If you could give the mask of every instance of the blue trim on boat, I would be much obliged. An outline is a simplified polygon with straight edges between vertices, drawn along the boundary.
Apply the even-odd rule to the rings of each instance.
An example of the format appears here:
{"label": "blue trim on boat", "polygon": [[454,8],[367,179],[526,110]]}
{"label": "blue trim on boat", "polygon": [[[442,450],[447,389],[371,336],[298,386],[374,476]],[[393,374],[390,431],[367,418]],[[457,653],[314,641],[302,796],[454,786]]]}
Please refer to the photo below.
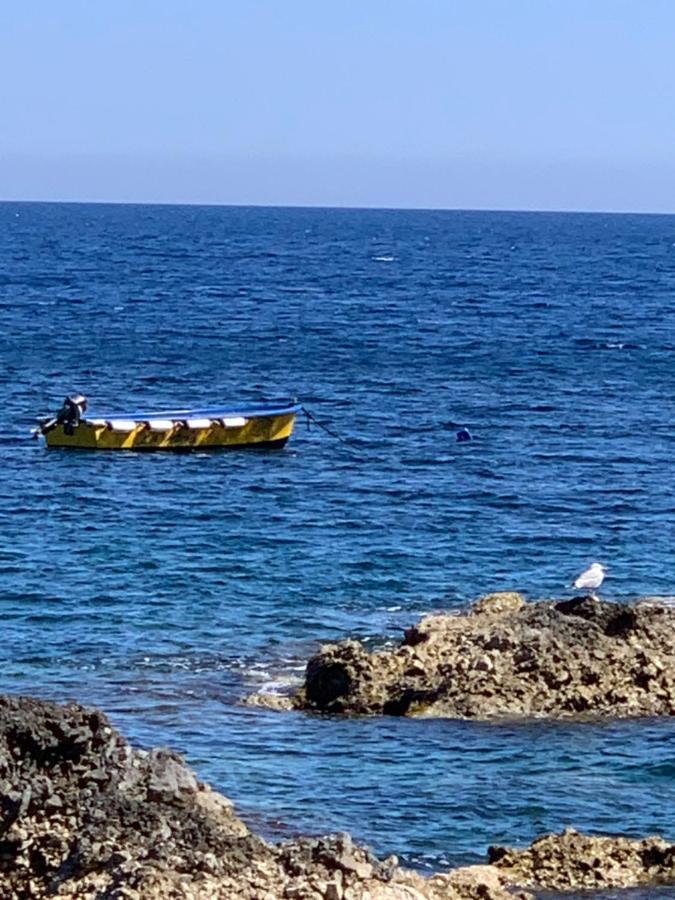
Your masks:
{"label": "blue trim on boat", "polygon": [[86,418],[125,419],[133,420],[155,418],[167,418],[206,417],[217,418],[225,416],[238,416],[249,418],[297,413],[302,409],[301,405],[292,400],[282,399],[264,402],[239,403],[213,407],[198,407],[194,408],[141,410],[131,412],[113,413],[93,411],[87,410]]}

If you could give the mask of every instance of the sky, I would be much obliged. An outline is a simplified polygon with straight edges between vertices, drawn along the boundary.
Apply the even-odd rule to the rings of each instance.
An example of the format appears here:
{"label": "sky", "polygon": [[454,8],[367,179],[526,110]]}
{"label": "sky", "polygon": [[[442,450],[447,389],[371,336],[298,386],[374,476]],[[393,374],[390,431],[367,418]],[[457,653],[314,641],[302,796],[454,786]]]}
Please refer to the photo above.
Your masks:
{"label": "sky", "polygon": [[3,0],[0,10],[0,199],[497,209],[542,209],[675,212],[675,2],[668,0],[126,0]]}

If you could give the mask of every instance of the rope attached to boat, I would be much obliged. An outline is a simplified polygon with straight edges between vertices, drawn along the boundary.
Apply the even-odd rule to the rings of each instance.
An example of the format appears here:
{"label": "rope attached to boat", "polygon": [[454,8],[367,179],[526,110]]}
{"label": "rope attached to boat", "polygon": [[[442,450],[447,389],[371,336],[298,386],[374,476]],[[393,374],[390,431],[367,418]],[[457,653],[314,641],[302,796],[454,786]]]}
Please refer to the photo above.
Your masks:
{"label": "rope attached to boat", "polygon": [[308,430],[311,430],[311,424],[312,422],[327,433],[345,445],[350,446],[351,442],[327,426],[322,422],[309,410],[304,405],[301,408],[305,415]]}

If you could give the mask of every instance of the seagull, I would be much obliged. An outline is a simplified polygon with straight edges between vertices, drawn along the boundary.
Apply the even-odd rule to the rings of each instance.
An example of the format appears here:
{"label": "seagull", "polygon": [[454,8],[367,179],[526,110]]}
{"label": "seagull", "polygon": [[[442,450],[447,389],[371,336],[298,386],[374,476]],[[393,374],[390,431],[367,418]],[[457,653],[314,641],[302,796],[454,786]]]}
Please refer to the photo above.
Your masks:
{"label": "seagull", "polygon": [[590,566],[577,577],[572,583],[573,587],[579,589],[590,589],[592,599],[597,599],[594,592],[602,583],[605,577],[606,571],[606,567],[597,562],[593,562]]}

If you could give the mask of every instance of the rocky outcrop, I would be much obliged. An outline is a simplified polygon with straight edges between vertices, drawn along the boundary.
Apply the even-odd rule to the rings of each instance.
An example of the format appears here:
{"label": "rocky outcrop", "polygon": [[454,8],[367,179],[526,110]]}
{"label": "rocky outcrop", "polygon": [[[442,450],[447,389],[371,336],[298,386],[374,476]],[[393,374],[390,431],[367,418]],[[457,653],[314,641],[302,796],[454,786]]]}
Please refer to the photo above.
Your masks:
{"label": "rocky outcrop", "polygon": [[590,717],[669,716],[675,714],[675,610],[657,601],[615,604],[584,596],[570,600],[526,603],[518,593],[502,593],[486,596],[463,615],[430,615],[408,630],[398,648],[368,652],[360,643],[351,640],[323,646],[308,662],[304,686],[292,701],[295,708],[358,714],[424,715],[485,719],[495,717]]}
{"label": "rocky outcrop", "polygon": [[493,867],[463,870],[427,879],[398,867],[395,857],[382,861],[344,835],[303,839],[275,846],[256,837],[235,814],[230,802],[199,781],[178,755],[168,750],[141,751],[131,748],[101,713],[73,704],[61,706],[27,698],[0,697],[0,895],[3,900],[36,900],[49,897],[67,900],[288,900],[419,900],[442,897],[448,900],[508,900],[504,877]]}
{"label": "rocky outcrop", "polygon": [[675,884],[675,845],[656,837],[634,840],[623,837],[588,836],[569,828],[560,835],[545,835],[534,842],[529,848],[523,850],[495,847],[489,849],[489,859],[512,881],[522,885],[530,885],[553,890],[589,890],[610,888],[633,887],[650,884]]}
{"label": "rocky outcrop", "polygon": [[4,900],[242,900],[529,900],[533,900],[528,885],[559,889],[675,883],[675,846],[655,837],[637,841],[621,838],[588,837],[571,831],[542,838],[523,851],[491,847],[489,865],[460,868],[428,877],[401,868],[394,856],[382,861],[344,835],[301,839],[274,846],[253,835],[235,813],[230,802],[198,780],[177,755],[168,750],[141,751],[131,748],[101,713],[73,704],[62,706],[25,698],[0,697],[0,897]]}

